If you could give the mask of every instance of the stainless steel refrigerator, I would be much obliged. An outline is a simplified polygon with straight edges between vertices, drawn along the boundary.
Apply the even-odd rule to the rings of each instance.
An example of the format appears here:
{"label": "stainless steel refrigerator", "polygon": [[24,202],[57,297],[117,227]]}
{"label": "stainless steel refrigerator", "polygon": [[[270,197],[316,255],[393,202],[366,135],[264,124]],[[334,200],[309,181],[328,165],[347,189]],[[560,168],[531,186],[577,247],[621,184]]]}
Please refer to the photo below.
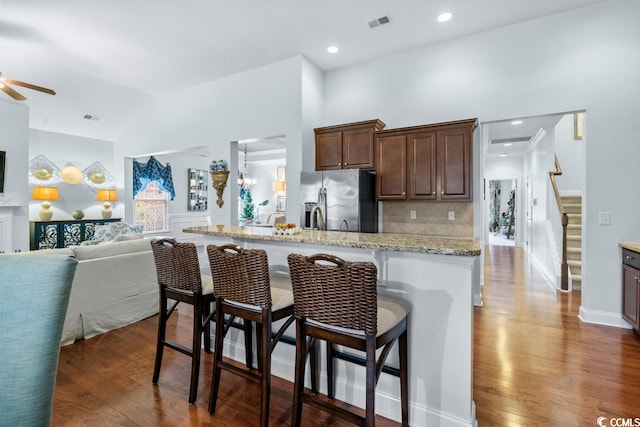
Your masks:
{"label": "stainless steel refrigerator", "polygon": [[311,212],[315,206],[320,206],[327,230],[347,230],[353,232],[378,232],[378,205],[376,200],[375,181],[375,175],[371,172],[359,169],[343,169],[343,170],[309,172],[301,172],[300,200],[302,204],[300,223],[303,228],[310,229],[312,224]]}

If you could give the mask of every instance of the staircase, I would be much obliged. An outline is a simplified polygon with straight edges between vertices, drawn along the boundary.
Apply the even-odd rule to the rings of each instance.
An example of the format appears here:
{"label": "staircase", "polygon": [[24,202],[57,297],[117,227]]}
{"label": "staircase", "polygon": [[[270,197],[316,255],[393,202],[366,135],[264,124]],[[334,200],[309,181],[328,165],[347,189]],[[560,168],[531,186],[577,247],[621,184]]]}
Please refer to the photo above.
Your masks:
{"label": "staircase", "polygon": [[563,205],[569,219],[567,230],[567,261],[569,268],[573,291],[581,291],[581,261],[582,209],[582,200],[581,196],[561,196]]}

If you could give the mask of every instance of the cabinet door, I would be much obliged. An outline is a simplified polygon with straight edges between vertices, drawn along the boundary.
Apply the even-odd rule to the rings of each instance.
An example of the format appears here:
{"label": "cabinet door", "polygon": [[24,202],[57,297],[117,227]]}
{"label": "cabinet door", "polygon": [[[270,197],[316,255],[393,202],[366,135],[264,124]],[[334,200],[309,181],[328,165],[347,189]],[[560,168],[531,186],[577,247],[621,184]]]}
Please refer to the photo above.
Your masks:
{"label": "cabinet door", "polygon": [[315,155],[316,159],[316,170],[329,170],[342,169],[342,157],[343,153],[342,146],[342,132],[333,132],[316,135]]}
{"label": "cabinet door", "polygon": [[623,296],[622,301],[622,317],[629,322],[636,330],[640,330],[640,323],[638,302],[639,294],[638,290],[640,278],[640,271],[627,265],[623,265],[623,288],[622,292]]}
{"label": "cabinet door", "polygon": [[376,155],[377,167],[376,182],[377,200],[399,200],[406,199],[406,135],[397,135],[395,136],[385,136],[376,138]]}
{"label": "cabinet door", "polygon": [[66,222],[60,223],[62,230],[61,234],[63,238],[63,242],[62,247],[66,247],[78,244],[83,241],[84,233],[84,224],[81,220],[76,222]]}
{"label": "cabinet door", "polygon": [[471,149],[471,134],[469,129],[465,128],[454,128],[454,129],[438,131],[437,136],[438,165],[440,200],[463,200],[472,201],[471,178],[471,160],[472,156]]}
{"label": "cabinet door", "polygon": [[433,200],[437,199],[436,184],[437,186],[436,175],[437,160],[436,153],[436,132],[409,134],[407,144],[407,186],[410,199],[418,199]]}
{"label": "cabinet door", "polygon": [[342,136],[342,144],[343,152],[342,157],[343,163],[342,168],[354,168],[373,169],[375,164],[374,159],[374,134],[372,128],[357,130],[343,131]]}

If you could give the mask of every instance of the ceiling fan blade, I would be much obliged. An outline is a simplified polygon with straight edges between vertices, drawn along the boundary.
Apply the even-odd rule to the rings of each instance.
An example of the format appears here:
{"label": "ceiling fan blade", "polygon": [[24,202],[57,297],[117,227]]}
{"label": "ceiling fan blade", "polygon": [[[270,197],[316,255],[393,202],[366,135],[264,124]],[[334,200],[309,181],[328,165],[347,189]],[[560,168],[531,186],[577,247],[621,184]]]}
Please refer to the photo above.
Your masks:
{"label": "ceiling fan blade", "polygon": [[47,93],[51,95],[55,95],[56,93],[54,90],[35,85],[7,78],[6,81],[7,83],[23,87],[42,92]]}
{"label": "ceiling fan blade", "polygon": [[22,101],[28,99],[22,95],[18,92],[11,88],[5,84],[0,83],[0,90],[1,90],[16,100]]}

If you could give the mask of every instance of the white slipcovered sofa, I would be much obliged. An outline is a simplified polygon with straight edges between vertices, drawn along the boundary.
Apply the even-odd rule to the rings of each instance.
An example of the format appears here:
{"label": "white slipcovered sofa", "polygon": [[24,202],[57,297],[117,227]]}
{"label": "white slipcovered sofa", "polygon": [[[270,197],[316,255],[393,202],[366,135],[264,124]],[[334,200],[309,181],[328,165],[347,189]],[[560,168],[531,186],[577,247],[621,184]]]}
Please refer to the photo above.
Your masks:
{"label": "white slipcovered sofa", "polygon": [[62,333],[61,345],[73,344],[78,339],[89,338],[138,321],[158,313],[159,295],[155,265],[149,239],[144,239],[139,233],[123,233],[116,236],[108,236],[106,242],[87,242],[97,244],[28,252],[24,254],[67,254],[77,259],[78,263],[72,285],[69,304]]}

